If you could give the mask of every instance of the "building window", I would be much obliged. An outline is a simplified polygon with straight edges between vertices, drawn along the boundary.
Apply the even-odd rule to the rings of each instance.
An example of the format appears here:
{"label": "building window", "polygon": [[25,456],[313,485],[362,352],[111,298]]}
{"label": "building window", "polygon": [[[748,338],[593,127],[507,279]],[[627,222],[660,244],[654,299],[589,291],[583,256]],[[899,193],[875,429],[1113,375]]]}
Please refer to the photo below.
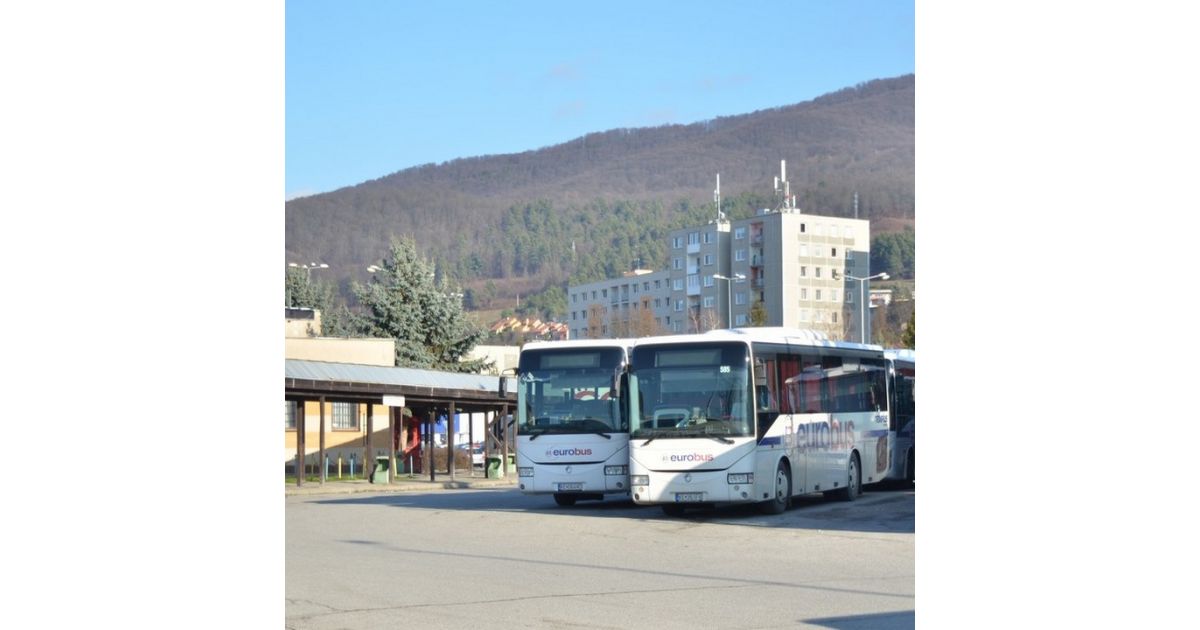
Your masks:
{"label": "building window", "polygon": [[807,275],[807,266],[801,266],[800,269],[800,276],[802,277],[806,277]]}
{"label": "building window", "polygon": [[831,253],[830,257],[833,258],[837,258],[837,248],[835,247],[836,248],[831,248]]}
{"label": "building window", "polygon": [[835,290],[831,290],[831,301],[835,302],[839,302],[838,295],[838,290],[834,289]]}
{"label": "building window", "polygon": [[703,286],[710,287],[714,286],[714,277],[709,275],[704,276]]}
{"label": "building window", "polygon": [[815,277],[817,278],[821,278],[821,269],[820,267],[816,267],[814,268],[815,272]]}
{"label": "building window", "polygon": [[687,277],[687,286],[690,288],[699,288],[699,276],[696,274],[689,274]]}
{"label": "building window", "polygon": [[332,405],[332,428],[335,430],[358,430],[359,426],[359,411],[357,403],[334,402]]}
{"label": "building window", "polygon": [[808,250],[808,246],[806,245],[801,245],[800,248],[800,256],[803,257],[808,257],[809,255]]}
{"label": "building window", "polygon": [[285,401],[285,430],[293,430],[293,431],[297,429],[298,416],[298,405],[297,401]]}
{"label": "building window", "polygon": [[650,289],[649,282],[647,281],[643,283],[643,291],[649,291]]}
{"label": "building window", "polygon": [[835,311],[831,313],[831,319],[832,323],[837,323],[838,321],[838,315],[836,311]]}
{"label": "building window", "polygon": [[854,293],[852,292],[846,292],[845,295],[845,300],[847,304],[853,304],[854,302]]}
{"label": "building window", "polygon": [[810,311],[807,309],[800,309],[799,318],[801,322],[808,322],[810,319]]}
{"label": "building window", "polygon": [[712,254],[705,254],[703,258],[703,264],[706,266],[711,266],[713,263],[713,258],[714,258]]}
{"label": "building window", "polygon": [[576,312],[574,311],[571,312],[571,317],[572,321],[575,321],[576,319]]}
{"label": "building window", "polygon": [[684,307],[684,301],[681,299],[677,299],[675,305],[675,309],[673,309],[677,312],[682,312]]}
{"label": "building window", "polygon": [[661,298],[656,298],[654,304],[655,308],[660,308],[661,306]]}
{"label": "building window", "polygon": [[820,302],[821,298],[821,290],[819,289],[815,289],[814,294],[815,292],[815,300]]}
{"label": "building window", "polygon": [[678,278],[673,280],[673,290],[679,291],[683,290],[683,278]]}
{"label": "building window", "polygon": [[734,230],[734,239],[744,239],[746,235],[746,227],[739,227]]}
{"label": "building window", "polygon": [[572,304],[577,303],[577,294],[572,294]]}
{"label": "building window", "polygon": [[703,243],[708,244],[712,243],[713,239],[713,234],[710,232],[705,232],[703,235]]}
{"label": "building window", "polygon": [[592,299],[592,300],[596,300],[597,298],[597,292],[594,290],[591,291]]}
{"label": "building window", "polygon": [[714,308],[714,297],[710,296],[704,296],[703,299],[703,308]]}
{"label": "building window", "polygon": [[806,231],[806,224],[802,223],[800,225],[800,231],[801,233],[805,233]]}
{"label": "building window", "polygon": [[699,244],[699,232],[690,232],[688,235],[688,245],[694,245]]}
{"label": "building window", "polygon": [[735,251],[735,261],[744,261],[746,258],[746,249],[739,249]]}
{"label": "building window", "polygon": [[673,268],[676,270],[682,269],[682,259],[678,257],[677,257],[673,259]]}
{"label": "building window", "polygon": [[800,299],[802,300],[806,300],[808,299],[807,294],[807,288],[801,288],[800,291]]}
{"label": "building window", "polygon": [[747,316],[744,314],[739,314],[735,316],[735,325],[742,326],[746,324],[747,320]]}
{"label": "building window", "polygon": [[746,304],[746,297],[747,297],[745,292],[740,292],[735,294],[734,299],[735,297],[735,304],[742,305]]}
{"label": "building window", "polygon": [[677,236],[672,238],[672,248],[682,248],[682,237]]}

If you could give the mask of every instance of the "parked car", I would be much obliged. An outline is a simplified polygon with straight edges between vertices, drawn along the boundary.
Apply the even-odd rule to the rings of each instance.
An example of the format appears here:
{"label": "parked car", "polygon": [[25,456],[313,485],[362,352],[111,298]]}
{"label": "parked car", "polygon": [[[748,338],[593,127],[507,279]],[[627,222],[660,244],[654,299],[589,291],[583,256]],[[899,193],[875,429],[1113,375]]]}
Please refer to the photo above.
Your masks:
{"label": "parked car", "polygon": [[[483,467],[485,462],[485,457],[483,444],[478,443],[470,446],[471,461],[473,466]],[[458,449],[465,450],[468,448],[466,444],[456,446]]]}

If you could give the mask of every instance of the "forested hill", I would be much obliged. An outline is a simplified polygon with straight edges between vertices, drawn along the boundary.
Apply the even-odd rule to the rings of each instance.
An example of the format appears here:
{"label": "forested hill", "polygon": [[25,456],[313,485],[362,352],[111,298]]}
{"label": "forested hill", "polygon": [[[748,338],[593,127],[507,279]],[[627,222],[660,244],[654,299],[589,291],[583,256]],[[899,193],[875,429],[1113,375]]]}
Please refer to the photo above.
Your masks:
{"label": "forested hill", "polygon": [[425,254],[469,288],[489,282],[497,299],[516,292],[527,294],[570,278],[591,279],[621,271],[640,261],[641,267],[663,267],[665,231],[714,218],[713,191],[720,172],[722,208],[734,218],[746,217],[757,208],[777,205],[770,193],[782,159],[787,161],[787,178],[803,212],[852,217],[855,192],[858,196],[858,217],[871,219],[873,233],[911,226],[914,215],[914,75],[862,83],[803,103],[692,124],[616,130],[590,134],[566,143],[516,154],[466,158],[406,169],[362,184],[286,202],[286,260],[328,262],[323,280],[345,283],[365,276],[365,267],[385,255],[391,235],[413,235]]}

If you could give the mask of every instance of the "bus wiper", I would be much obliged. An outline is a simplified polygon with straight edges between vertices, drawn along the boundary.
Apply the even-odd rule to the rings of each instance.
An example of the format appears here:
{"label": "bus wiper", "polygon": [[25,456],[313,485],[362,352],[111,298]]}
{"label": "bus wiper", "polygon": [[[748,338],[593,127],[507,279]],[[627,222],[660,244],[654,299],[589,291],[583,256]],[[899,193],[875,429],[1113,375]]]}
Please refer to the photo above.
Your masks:
{"label": "bus wiper", "polygon": [[735,442],[730,439],[721,436],[708,434],[704,436],[713,439],[725,444],[731,444]]}

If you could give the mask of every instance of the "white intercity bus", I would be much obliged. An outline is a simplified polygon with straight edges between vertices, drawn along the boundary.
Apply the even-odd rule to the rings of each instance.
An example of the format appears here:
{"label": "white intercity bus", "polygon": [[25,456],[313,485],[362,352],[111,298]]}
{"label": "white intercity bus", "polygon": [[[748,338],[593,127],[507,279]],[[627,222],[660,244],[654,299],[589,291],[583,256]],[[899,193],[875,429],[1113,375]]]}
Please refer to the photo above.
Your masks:
{"label": "white intercity bus", "polygon": [[518,373],[518,433],[516,449],[519,487],[525,494],[552,494],[558,505],[569,506],[582,499],[602,499],[607,494],[629,494],[628,463],[629,426],[622,395],[630,341],[609,339],[532,342],[525,345],[520,353]]}
{"label": "white intercity bus", "polygon": [[884,352],[888,365],[888,397],[890,442],[892,446],[890,467],[888,478],[904,481],[911,485],[915,483],[915,351],[908,349],[890,349]]}
{"label": "white intercity bus", "polygon": [[638,339],[631,352],[626,397],[630,406],[630,479],[634,503],[660,506],[669,515],[681,514],[686,507],[757,502],[766,513],[784,512],[793,496],[819,492],[853,501],[865,483],[876,483],[887,477],[891,450],[887,398],[887,366],[881,346],[830,341],[822,334],[806,330],[768,327],[710,331],[706,333]]}

